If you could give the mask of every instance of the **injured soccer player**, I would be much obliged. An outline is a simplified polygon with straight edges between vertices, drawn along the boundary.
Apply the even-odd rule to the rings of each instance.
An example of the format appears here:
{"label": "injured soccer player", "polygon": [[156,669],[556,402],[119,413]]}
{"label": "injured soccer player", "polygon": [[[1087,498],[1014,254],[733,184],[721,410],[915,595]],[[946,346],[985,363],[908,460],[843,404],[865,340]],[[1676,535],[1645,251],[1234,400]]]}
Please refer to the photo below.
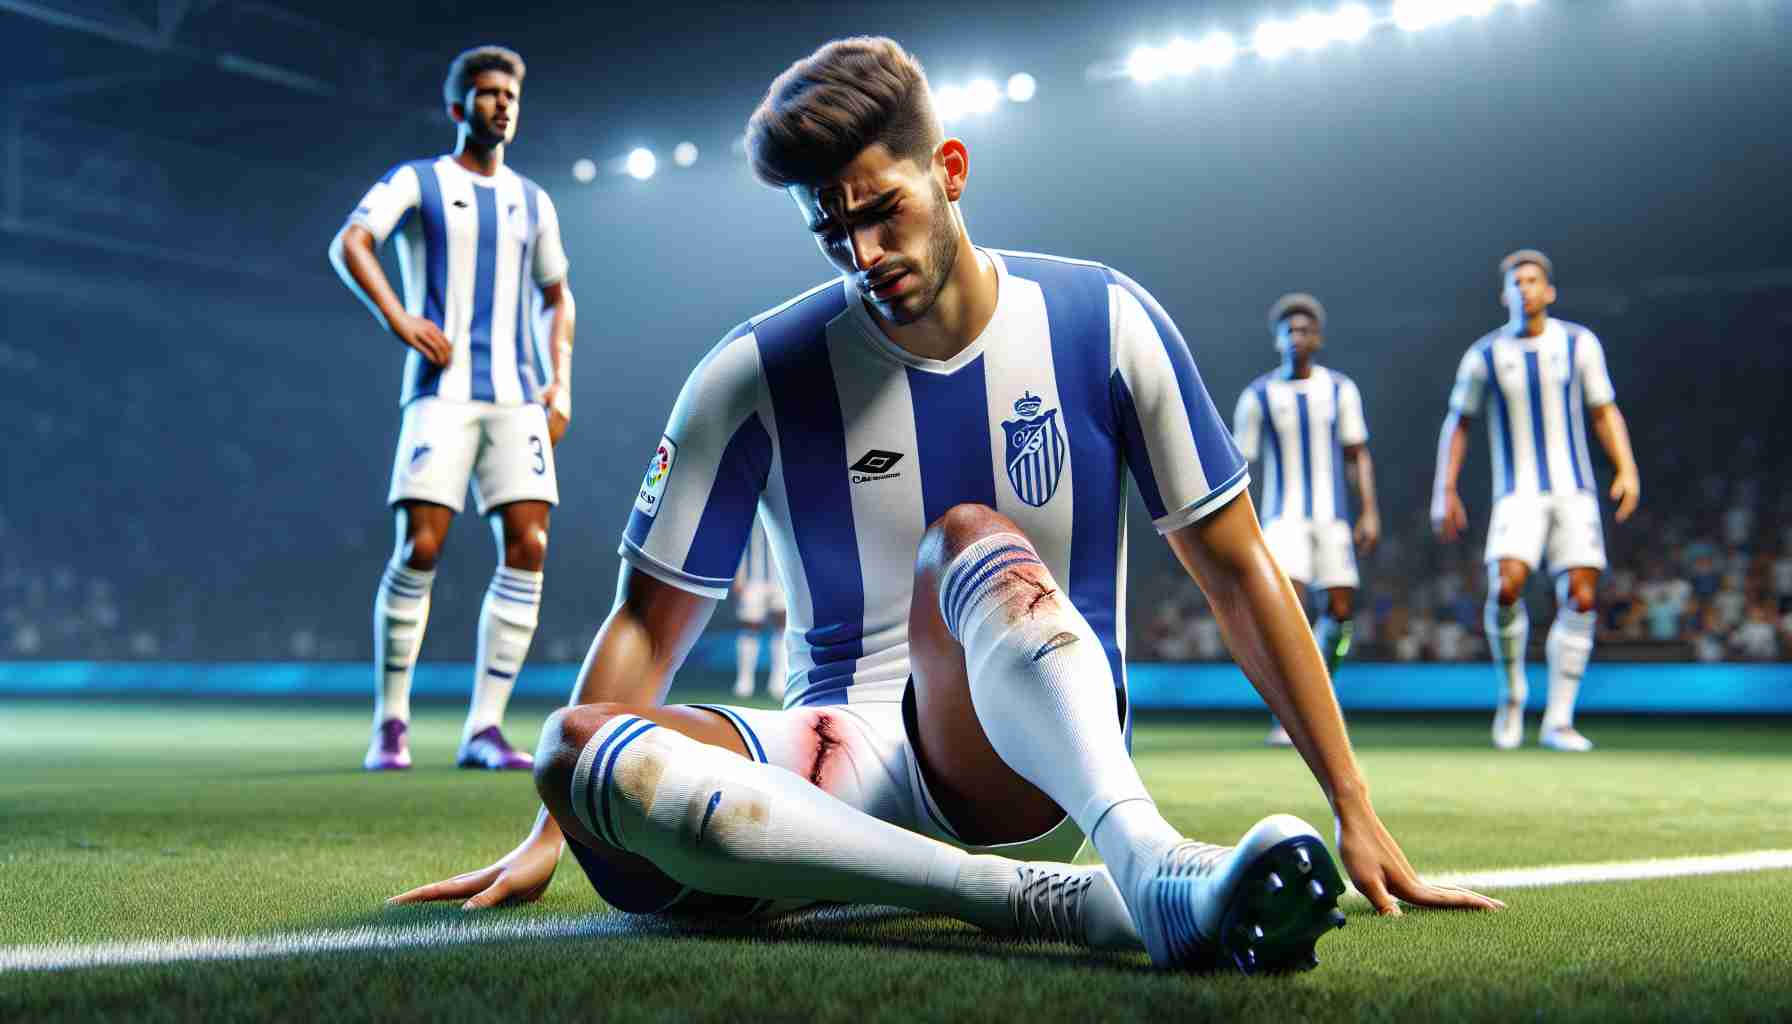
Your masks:
{"label": "injured soccer player", "polygon": [[[953,916],[995,933],[1143,951],[1159,966],[1275,971],[1313,966],[1316,940],[1344,921],[1336,906],[1346,875],[1382,914],[1399,905],[1493,910],[1497,900],[1421,880],[1378,818],[1297,597],[1265,547],[1248,493],[1246,467],[1205,389],[1188,345],[1160,306],[1132,279],[1098,263],[974,247],[957,208],[970,180],[967,146],[941,134],[920,65],[891,39],[854,38],[829,44],[780,75],[747,126],[748,150],[759,178],[786,191],[840,277],[738,325],[693,370],[651,459],[622,539],[618,600],[587,655],[571,705],[547,721],[535,767],[543,808],[525,841],[490,866],[393,897],[396,903],[457,898],[470,908],[537,899],[550,883],[564,843],[604,901],[624,912],[764,915],[819,901],[885,904]],[[1216,609],[1235,659],[1288,730],[1333,810],[1341,872],[1316,829],[1293,816],[1271,813],[1230,846],[1185,836],[1160,814],[1130,758],[1123,649],[1126,474],[1131,475],[1158,530]],[[667,686],[730,585],[756,516],[764,524],[789,594],[790,680],[783,710],[662,703]],[[1100,868],[1069,864],[1086,838],[1103,859]]]}

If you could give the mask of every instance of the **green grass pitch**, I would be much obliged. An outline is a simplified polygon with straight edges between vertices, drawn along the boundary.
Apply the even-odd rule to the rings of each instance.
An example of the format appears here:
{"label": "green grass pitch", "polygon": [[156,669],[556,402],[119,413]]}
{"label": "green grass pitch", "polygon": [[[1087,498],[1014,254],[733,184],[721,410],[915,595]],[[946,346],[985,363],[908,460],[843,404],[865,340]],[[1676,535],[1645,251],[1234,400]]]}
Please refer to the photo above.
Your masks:
{"label": "green grass pitch", "polygon": [[[874,1020],[1339,1019],[1540,1019],[1783,1020],[1792,1018],[1792,871],[1500,891],[1511,907],[1500,915],[1421,913],[1385,920],[1350,902],[1350,926],[1321,941],[1318,971],[1275,979],[1152,972],[1142,956],[1090,955],[1067,947],[995,941],[947,919],[840,911],[777,924],[695,928],[609,915],[569,859],[542,902],[478,915],[478,920],[567,925],[570,935],[260,958],[0,973],[0,1020],[281,1018]],[[266,935],[368,926],[387,930],[467,919],[455,908],[384,908],[385,895],[493,860],[519,839],[535,807],[529,778],[453,770],[460,708],[422,707],[414,727],[415,771],[375,777],[358,771],[368,716],[362,705],[279,703],[119,703],[0,700],[0,962],[7,947]],[[1443,872],[1792,848],[1792,729],[1785,720],[1588,720],[1582,725],[1601,747],[1589,756],[1489,749],[1483,717],[1360,717],[1352,728],[1379,810],[1420,870]],[[1182,714],[1141,719],[1134,752],[1170,820],[1195,837],[1229,842],[1265,812],[1284,809],[1330,828],[1321,796],[1296,754],[1262,748],[1264,717]],[[530,738],[548,707],[513,707],[510,734]]]}

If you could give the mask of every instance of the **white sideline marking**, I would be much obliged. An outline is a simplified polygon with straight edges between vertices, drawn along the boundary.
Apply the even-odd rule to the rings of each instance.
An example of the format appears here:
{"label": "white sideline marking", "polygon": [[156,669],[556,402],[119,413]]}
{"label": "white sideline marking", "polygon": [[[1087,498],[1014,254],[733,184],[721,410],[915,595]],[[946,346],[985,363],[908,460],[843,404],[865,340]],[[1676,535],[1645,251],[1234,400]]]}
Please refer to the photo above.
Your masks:
{"label": "white sideline marking", "polygon": [[[378,925],[244,937],[189,938],[98,943],[0,946],[0,972],[45,971],[185,962],[258,959],[347,952],[382,951],[515,941],[609,938],[657,932],[682,933],[680,926],[656,926],[654,919],[612,914],[589,914],[576,917],[529,920],[464,920],[393,926]],[[1434,876],[1427,881],[1487,889],[1522,888],[1695,876],[1792,868],[1792,850],[1768,850],[1737,854],[1480,871]],[[857,920],[906,913],[889,907],[826,908],[813,913],[816,918]],[[1350,890],[1344,900],[1362,902],[1364,898]]]}

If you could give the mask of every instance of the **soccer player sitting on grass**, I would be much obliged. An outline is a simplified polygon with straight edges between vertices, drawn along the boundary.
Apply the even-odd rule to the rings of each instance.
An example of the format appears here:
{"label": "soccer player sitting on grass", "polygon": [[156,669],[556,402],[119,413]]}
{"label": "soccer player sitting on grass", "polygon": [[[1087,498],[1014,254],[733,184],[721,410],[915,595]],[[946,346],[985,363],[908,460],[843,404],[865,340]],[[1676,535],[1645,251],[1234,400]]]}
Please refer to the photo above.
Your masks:
{"label": "soccer player sitting on grass", "polygon": [[[460,898],[469,908],[540,897],[566,841],[601,897],[622,911],[773,911],[816,900],[889,904],[954,916],[994,932],[1143,950],[1161,967],[1230,963],[1246,971],[1310,967],[1315,939],[1344,920],[1334,906],[1344,884],[1316,830],[1287,814],[1265,817],[1232,848],[1187,839],[1160,815],[1129,756],[1122,648],[1125,475],[1129,470],[1161,532],[1215,607],[1237,660],[1287,728],[1332,805],[1344,870],[1381,913],[1398,913],[1396,899],[1430,907],[1497,908],[1497,900],[1420,880],[1376,815],[1298,599],[1264,545],[1248,495],[1246,469],[1203,385],[1187,346],[1160,306],[1132,280],[1100,264],[973,247],[958,209],[971,170],[964,142],[941,136],[921,66],[891,39],[834,41],[780,75],[747,126],[748,149],[760,179],[785,189],[839,277],[738,326],[696,366],[673,410],[624,532],[619,598],[588,655],[572,705],[545,725],[535,776],[545,806],[528,838],[493,865],[393,897],[398,902]],[[791,683],[784,710],[660,704],[665,688],[727,588],[758,510],[790,591]],[[1068,865],[1086,835],[1106,866]]]}

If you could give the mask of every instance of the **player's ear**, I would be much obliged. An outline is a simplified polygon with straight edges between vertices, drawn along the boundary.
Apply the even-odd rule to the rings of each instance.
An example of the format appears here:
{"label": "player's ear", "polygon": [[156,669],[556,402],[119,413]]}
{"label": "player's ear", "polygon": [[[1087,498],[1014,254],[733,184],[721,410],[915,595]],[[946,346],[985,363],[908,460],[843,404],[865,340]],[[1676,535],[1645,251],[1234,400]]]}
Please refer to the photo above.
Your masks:
{"label": "player's ear", "polygon": [[464,105],[459,101],[448,104],[447,111],[451,121],[457,124],[464,123],[466,119],[466,114]]}
{"label": "player's ear", "polygon": [[968,151],[963,141],[957,138],[946,138],[936,150],[933,163],[944,175],[943,188],[949,201],[957,202],[964,192],[968,178]]}
{"label": "player's ear", "polygon": [[1552,281],[1547,287],[1546,294],[1546,304],[1553,305],[1557,300],[1557,291]]}

